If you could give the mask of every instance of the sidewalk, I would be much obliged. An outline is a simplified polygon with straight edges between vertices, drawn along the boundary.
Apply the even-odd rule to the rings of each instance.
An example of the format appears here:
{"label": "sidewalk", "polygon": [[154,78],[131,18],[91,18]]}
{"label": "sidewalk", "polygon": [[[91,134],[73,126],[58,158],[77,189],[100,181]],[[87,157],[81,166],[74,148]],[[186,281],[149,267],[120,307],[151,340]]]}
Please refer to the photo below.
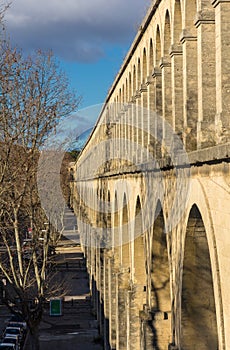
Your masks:
{"label": "sidewalk", "polygon": [[102,350],[101,340],[98,335],[97,322],[91,312],[91,308],[88,283],[88,274],[86,270],[83,254],[79,246],[68,246],[68,241],[65,241],[65,246],[59,246],[57,250],[57,257],[58,263],[57,267],[58,271],[58,278],[64,279],[67,281],[69,288],[69,293],[65,297],[63,304],[63,316],[49,316],[49,312],[48,307],[45,311],[43,319],[40,328],[40,345],[42,350],[50,350],[51,348],[61,350],[73,350],[77,349],[82,350]]}

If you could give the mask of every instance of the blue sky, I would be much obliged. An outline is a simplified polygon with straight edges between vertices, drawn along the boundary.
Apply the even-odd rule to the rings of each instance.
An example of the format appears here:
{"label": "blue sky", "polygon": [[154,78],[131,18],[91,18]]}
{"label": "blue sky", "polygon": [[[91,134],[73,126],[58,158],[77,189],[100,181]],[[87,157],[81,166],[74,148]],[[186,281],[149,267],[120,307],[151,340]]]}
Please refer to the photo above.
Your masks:
{"label": "blue sky", "polygon": [[63,67],[70,80],[71,85],[73,86],[82,97],[81,107],[88,107],[88,106],[104,102],[107,92],[113,81],[118,71],[127,50],[127,48],[124,44],[124,46],[109,47],[105,47],[105,56],[96,61],[92,63],[76,62],[61,61]]}
{"label": "blue sky", "polygon": [[12,3],[5,16],[5,23],[12,42],[24,51],[29,53],[35,49],[51,49],[61,62],[61,64],[69,78],[71,86],[82,96],[81,108],[104,102],[107,92],[110,87],[129,48],[141,22],[152,0],[45,0],[12,0]]}

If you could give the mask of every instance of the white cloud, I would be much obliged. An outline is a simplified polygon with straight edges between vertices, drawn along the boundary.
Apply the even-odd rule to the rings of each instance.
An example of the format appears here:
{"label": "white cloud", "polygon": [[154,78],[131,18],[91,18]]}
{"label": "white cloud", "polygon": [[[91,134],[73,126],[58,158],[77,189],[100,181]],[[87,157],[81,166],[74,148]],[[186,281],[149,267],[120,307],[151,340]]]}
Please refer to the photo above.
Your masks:
{"label": "white cloud", "polygon": [[78,61],[90,61],[95,60],[102,56],[106,45],[122,45],[127,44],[134,35],[151,1],[152,0],[63,0],[13,0],[11,7],[7,12],[5,17],[6,25],[10,34],[12,41],[25,50],[29,51],[33,49],[40,48],[46,49],[50,48],[63,59]]}

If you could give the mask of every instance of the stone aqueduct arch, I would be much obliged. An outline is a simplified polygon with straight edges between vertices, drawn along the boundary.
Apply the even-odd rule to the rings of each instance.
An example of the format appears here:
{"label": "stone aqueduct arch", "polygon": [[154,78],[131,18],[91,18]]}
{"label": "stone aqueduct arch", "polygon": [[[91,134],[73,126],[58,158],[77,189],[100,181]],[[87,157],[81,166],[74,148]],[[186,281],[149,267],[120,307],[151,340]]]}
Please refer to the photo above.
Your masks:
{"label": "stone aqueduct arch", "polygon": [[[77,214],[90,278],[90,286],[96,313],[106,349],[129,350],[151,349],[170,350],[226,350],[230,348],[230,306],[229,299],[230,281],[228,268],[230,261],[230,211],[229,207],[230,191],[229,143],[230,97],[229,92],[230,70],[230,53],[228,49],[230,41],[230,0],[154,0],[110,90],[97,124],[76,165],[76,179],[73,189],[74,198],[72,204]],[[189,164],[185,165],[179,156],[175,167],[167,155],[168,129],[162,121],[166,120],[171,129],[182,141],[187,152]],[[179,219],[172,224],[170,213],[172,209],[181,213]],[[177,168],[185,179],[181,187],[177,188]],[[176,195],[179,190],[188,190],[186,197]],[[174,155],[182,149],[173,148]]]}

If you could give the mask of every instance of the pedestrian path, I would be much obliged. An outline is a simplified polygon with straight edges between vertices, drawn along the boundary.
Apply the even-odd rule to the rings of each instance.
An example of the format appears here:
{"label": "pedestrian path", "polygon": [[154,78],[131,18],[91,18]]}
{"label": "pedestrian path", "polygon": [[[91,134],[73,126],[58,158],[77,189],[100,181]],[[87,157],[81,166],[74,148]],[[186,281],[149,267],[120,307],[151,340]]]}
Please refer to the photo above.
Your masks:
{"label": "pedestrian path", "polygon": [[83,254],[79,245],[74,244],[72,241],[64,240],[59,245],[57,249],[57,278],[61,281],[65,280],[68,287],[68,292],[63,301],[63,312],[62,316],[50,316],[48,307],[45,311],[42,323],[40,329],[40,346],[42,350],[49,350],[52,348],[60,350],[73,350],[77,349],[84,350],[102,350],[102,341],[98,334],[98,326],[94,316],[92,313],[89,290],[88,279],[88,275]]}
{"label": "pedestrian path", "polygon": [[76,217],[73,212],[69,207],[67,207],[65,208],[64,217],[64,226],[63,237],[64,237],[78,244],[80,243],[80,237],[77,228],[77,221]]}

